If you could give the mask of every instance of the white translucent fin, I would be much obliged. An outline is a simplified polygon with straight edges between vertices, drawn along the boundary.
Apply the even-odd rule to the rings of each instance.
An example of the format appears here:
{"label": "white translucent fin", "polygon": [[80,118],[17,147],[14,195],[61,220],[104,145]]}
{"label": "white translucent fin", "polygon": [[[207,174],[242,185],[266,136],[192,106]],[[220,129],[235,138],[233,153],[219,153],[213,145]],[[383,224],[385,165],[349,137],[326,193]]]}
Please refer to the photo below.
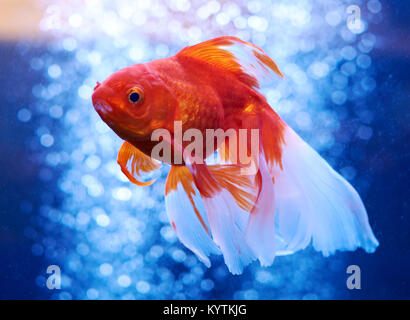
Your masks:
{"label": "white translucent fin", "polygon": [[268,266],[272,264],[274,259],[276,250],[275,231],[275,197],[274,186],[263,154],[262,152],[259,162],[259,168],[261,176],[261,190],[256,204],[249,217],[246,233],[246,238],[247,242],[252,249],[262,266]]}
{"label": "white translucent fin", "polygon": [[347,181],[331,168],[323,158],[298,136],[290,127],[286,127],[284,134],[285,145],[283,149],[282,160],[283,170],[276,166],[271,171],[274,181],[276,196],[276,204],[277,212],[275,220],[278,255],[291,253],[304,248],[312,241],[314,248],[326,256],[333,253],[337,250],[354,250],[361,246],[366,252],[373,252],[379,244],[369,225],[365,208],[357,192]]}
{"label": "white translucent fin", "polygon": [[245,72],[258,80],[258,85],[262,84],[266,84],[274,80],[276,76],[284,77],[275,63],[263,50],[258,47],[246,42],[238,41],[232,41],[233,44],[229,46],[221,46],[221,48],[226,50],[232,53],[236,59],[240,64]]}
{"label": "white translucent fin", "polygon": [[249,214],[238,206],[231,194],[227,190],[223,189],[219,193],[210,198],[204,198],[204,203],[211,228],[214,241],[218,244],[223,254],[225,262],[229,270],[233,274],[238,274],[242,273],[244,267],[253,261],[255,257],[251,250],[246,242],[244,230],[244,224]]}
{"label": "white translucent fin", "polygon": [[[175,174],[172,168],[167,181],[167,188],[165,200],[166,210],[169,220],[179,239],[185,246],[195,253],[200,260],[209,268],[211,264],[209,258],[210,254],[220,254],[220,251],[212,239],[210,233],[210,227],[200,195],[193,182],[192,177],[186,177],[185,173]],[[191,191],[188,195],[186,190]]]}

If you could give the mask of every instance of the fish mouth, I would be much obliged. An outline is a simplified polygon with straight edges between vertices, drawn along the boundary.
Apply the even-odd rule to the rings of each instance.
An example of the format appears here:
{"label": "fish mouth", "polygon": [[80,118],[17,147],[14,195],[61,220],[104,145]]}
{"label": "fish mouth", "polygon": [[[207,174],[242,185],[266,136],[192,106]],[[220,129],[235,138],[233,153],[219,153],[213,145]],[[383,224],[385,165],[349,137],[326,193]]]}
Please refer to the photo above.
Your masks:
{"label": "fish mouth", "polygon": [[108,104],[101,101],[97,101],[93,103],[95,110],[100,114],[106,115],[107,114],[111,113],[113,111],[112,107]]}
{"label": "fish mouth", "polygon": [[107,98],[112,97],[115,93],[113,89],[106,85],[104,85],[99,82],[98,81],[95,87],[94,86],[94,91],[92,95],[92,100],[94,107],[95,105],[96,108],[97,104],[101,106],[107,106],[108,104],[107,102]]}
{"label": "fish mouth", "polygon": [[107,115],[107,114],[112,112],[113,110],[112,106],[106,101],[105,97],[109,97],[112,93],[112,91],[110,87],[104,86],[98,82],[94,89],[94,91],[92,95],[92,102],[95,109],[100,115]]}

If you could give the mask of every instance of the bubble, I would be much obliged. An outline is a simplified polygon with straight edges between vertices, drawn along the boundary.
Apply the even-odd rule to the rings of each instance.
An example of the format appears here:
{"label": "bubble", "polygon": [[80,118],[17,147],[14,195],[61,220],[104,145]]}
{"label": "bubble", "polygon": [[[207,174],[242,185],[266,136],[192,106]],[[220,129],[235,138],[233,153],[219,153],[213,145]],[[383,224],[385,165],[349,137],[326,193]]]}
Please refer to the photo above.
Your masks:
{"label": "bubble", "polygon": [[339,12],[337,11],[331,11],[327,13],[325,17],[326,22],[331,26],[336,26],[341,22],[342,18]]}
{"label": "bubble", "polygon": [[164,18],[166,16],[168,12],[165,6],[159,3],[158,3],[154,5],[151,11],[151,15],[156,18]]}
{"label": "bubble", "polygon": [[95,155],[90,155],[86,160],[86,164],[90,169],[94,170],[98,168],[100,166],[101,162],[100,158],[99,157]]}
{"label": "bubble", "polygon": [[78,224],[83,225],[87,225],[90,220],[90,216],[86,213],[82,212],[78,212],[80,213],[78,214],[76,220]]}
{"label": "bubble", "polygon": [[17,118],[22,122],[27,122],[31,120],[32,115],[31,111],[25,108],[23,108],[19,110],[17,114]]}
{"label": "bubble", "polygon": [[72,300],[72,296],[69,292],[65,291],[64,291],[58,294],[59,301],[60,300]]}
{"label": "bubble", "polygon": [[169,226],[165,226],[161,228],[160,232],[162,237],[167,241],[171,243],[172,243],[176,241],[176,238],[174,230]]}
{"label": "bubble", "polygon": [[347,60],[353,60],[356,56],[357,55],[356,50],[354,47],[350,46],[346,46],[342,48],[341,53],[342,57]]}
{"label": "bubble", "polygon": [[302,39],[299,44],[300,50],[304,52],[309,52],[313,50],[315,46],[315,42],[312,41],[308,39]]}
{"label": "bubble", "polygon": [[230,17],[226,13],[222,12],[217,15],[216,16],[216,21],[220,26],[224,26],[228,24],[230,21]]}
{"label": "bubble", "polygon": [[71,228],[72,227],[74,226],[75,222],[75,218],[70,214],[64,214],[61,220],[62,223],[67,226]]}
{"label": "bubble", "polygon": [[86,63],[88,58],[88,51],[83,48],[82,48],[78,50],[77,50],[75,55],[77,60],[82,63]]}
{"label": "bubble", "polygon": [[253,29],[260,32],[265,32],[268,27],[268,22],[265,18],[257,16],[250,16],[248,19],[248,25]]}
{"label": "bubble", "polygon": [[172,258],[177,262],[181,262],[185,261],[186,257],[186,255],[184,251],[178,249],[176,250],[172,253]]}
{"label": "bubble", "polygon": [[117,281],[118,285],[125,288],[130,286],[131,284],[131,280],[129,276],[127,275],[122,275],[118,277]]}
{"label": "bubble", "polygon": [[360,54],[357,58],[357,65],[361,68],[366,69],[370,67],[372,62],[370,57],[369,56],[364,54]]}
{"label": "bubble", "polygon": [[32,60],[31,58],[30,65],[32,69],[37,71],[41,69],[44,65],[44,63],[42,59],[40,58],[33,58]]}
{"label": "bubble", "polygon": [[233,20],[234,26],[238,29],[242,29],[246,28],[247,24],[247,19],[243,18],[245,17],[240,16],[238,17],[237,17]]}
{"label": "bubble", "polygon": [[84,256],[88,255],[88,254],[90,251],[89,247],[84,243],[81,243],[77,245],[77,251],[80,255]]}
{"label": "bubble", "polygon": [[282,95],[280,90],[276,90],[272,89],[268,91],[266,96],[270,104],[274,105],[281,99],[281,95]]}
{"label": "bubble", "polygon": [[312,293],[307,293],[309,294],[305,294],[302,298],[304,300],[318,300],[318,296],[316,294]]}
{"label": "bubble", "polygon": [[376,81],[371,77],[366,77],[361,80],[361,84],[364,90],[369,91],[373,91],[376,87]]}
{"label": "bubble", "polygon": [[90,100],[93,92],[93,90],[90,86],[86,85],[81,85],[78,90],[78,94],[81,98],[86,100]]}
{"label": "bubble", "polygon": [[155,257],[153,258],[158,258],[162,256],[164,252],[163,248],[161,246],[157,245],[156,245],[152,247],[151,246],[150,252],[149,252],[151,256]]}
{"label": "bubble", "polygon": [[231,18],[237,17],[240,16],[241,12],[241,9],[237,4],[233,3],[226,3],[223,8],[224,12]]}
{"label": "bubble", "polygon": [[352,167],[350,166],[349,166],[342,168],[340,171],[343,176],[344,177],[348,180],[351,181],[355,178],[356,174],[356,170]]}
{"label": "bubble", "polygon": [[99,296],[99,291],[93,288],[91,288],[87,290],[87,297],[92,300],[94,300],[98,298]]}
{"label": "bubble", "polygon": [[371,127],[366,126],[362,125],[363,126],[360,126],[358,131],[357,134],[358,137],[363,140],[368,140],[372,137],[373,133],[373,131]]}
{"label": "bubble", "polygon": [[325,77],[329,72],[329,67],[326,63],[320,62],[315,62],[309,66],[308,71],[308,72],[311,76],[313,78],[317,79]]}
{"label": "bubble", "polygon": [[376,0],[371,0],[367,2],[367,7],[369,10],[371,12],[375,14],[380,12],[382,8],[380,1]]}
{"label": "bubble", "polygon": [[160,57],[166,57],[168,55],[169,51],[169,47],[167,45],[163,44],[160,44],[156,46],[156,54]]}
{"label": "bubble", "polygon": [[347,96],[345,92],[341,91],[338,90],[333,92],[331,97],[333,102],[338,105],[341,105],[345,103],[347,99]]}
{"label": "bubble", "polygon": [[45,147],[51,147],[54,143],[54,137],[52,135],[48,134],[43,134],[42,136],[41,134],[40,141],[41,145]]}
{"label": "bubble", "polygon": [[110,223],[110,219],[109,216],[108,216],[104,214],[100,214],[102,215],[98,215],[96,219],[97,224],[103,227],[107,227]]}
{"label": "bubble", "polygon": [[211,1],[210,1],[198,8],[197,13],[196,11],[197,16],[201,19],[204,20],[208,19],[208,17],[218,12],[221,8],[220,2],[213,0]]}
{"label": "bubble", "polygon": [[104,276],[110,276],[112,274],[113,270],[113,268],[111,264],[107,263],[104,263],[100,265],[99,269],[100,273]]}
{"label": "bubble", "polygon": [[343,40],[348,43],[353,43],[356,39],[356,34],[346,27],[342,27],[339,32]]}
{"label": "bubble", "polygon": [[73,38],[67,38],[63,40],[62,43],[63,48],[67,51],[74,51],[77,47],[77,41]]}
{"label": "bubble", "polygon": [[131,199],[132,193],[130,189],[126,187],[122,187],[114,189],[112,193],[114,198],[118,200],[125,201],[127,201]]}
{"label": "bubble", "polygon": [[195,26],[188,29],[188,35],[191,40],[199,40],[201,38],[202,32],[200,28]]}
{"label": "bubble", "polygon": [[56,64],[54,64],[48,67],[48,74],[51,78],[55,79],[60,77],[62,72],[60,66]]}
{"label": "bubble", "polygon": [[260,12],[262,8],[262,5],[260,1],[249,1],[247,5],[249,12],[254,14]]}
{"label": "bubble", "polygon": [[144,57],[144,52],[143,48],[139,47],[132,47],[129,51],[129,58],[134,61],[141,61]]}
{"label": "bubble", "polygon": [[136,287],[138,292],[142,293],[143,294],[148,293],[150,290],[150,284],[148,282],[144,281],[138,281]]}
{"label": "bubble", "polygon": [[207,291],[211,291],[214,287],[214,282],[210,279],[205,279],[201,281],[200,286],[202,290]]}
{"label": "bubble", "polygon": [[97,66],[101,64],[101,54],[97,51],[93,51],[88,54],[88,59],[89,63],[95,66]]}
{"label": "bubble", "polygon": [[41,135],[49,133],[49,129],[45,126],[39,126],[36,131],[36,133],[38,136],[42,136]]}
{"label": "bubble", "polygon": [[104,189],[101,183],[94,177],[90,175],[84,175],[81,179],[82,184],[85,186],[86,186],[88,194],[93,197],[97,197],[101,195],[104,191]]}
{"label": "bubble", "polygon": [[261,283],[265,284],[271,282],[272,282],[273,278],[271,273],[267,271],[261,270],[256,273],[256,280]]}
{"label": "bubble", "polygon": [[334,72],[336,73],[333,73],[333,84],[336,88],[341,89],[346,88],[348,84],[348,78],[344,75],[338,72]]}
{"label": "bubble", "polygon": [[373,34],[369,33],[367,33],[362,36],[362,37],[358,47],[362,52],[366,53],[370,52],[373,48],[376,42],[376,38]]}
{"label": "bubble", "polygon": [[246,290],[243,294],[244,299],[249,300],[257,300],[259,297],[259,295],[257,291],[252,289],[250,290]]}
{"label": "bubble", "polygon": [[305,112],[298,112],[296,116],[296,122],[299,127],[300,128],[306,130],[310,129],[312,124],[311,119],[309,114]]}
{"label": "bubble", "polygon": [[189,1],[187,0],[171,0],[169,4],[171,9],[175,10],[173,11],[178,11],[185,12],[189,11],[189,10],[191,6]]}
{"label": "bubble", "polygon": [[219,2],[214,0],[207,2],[207,7],[210,13],[213,14],[217,13],[221,8],[221,6]]}
{"label": "bubble", "polygon": [[346,75],[349,76],[351,76],[355,74],[356,72],[356,67],[354,63],[350,62],[345,62],[341,67],[341,72]]}
{"label": "bubble", "polygon": [[54,105],[49,109],[49,113],[52,118],[58,119],[62,117],[63,113],[63,109],[62,107],[58,105]]}
{"label": "bubble", "polygon": [[57,83],[51,83],[47,88],[47,99],[49,99],[55,96],[56,96],[61,93],[62,89],[62,88],[61,84]]}

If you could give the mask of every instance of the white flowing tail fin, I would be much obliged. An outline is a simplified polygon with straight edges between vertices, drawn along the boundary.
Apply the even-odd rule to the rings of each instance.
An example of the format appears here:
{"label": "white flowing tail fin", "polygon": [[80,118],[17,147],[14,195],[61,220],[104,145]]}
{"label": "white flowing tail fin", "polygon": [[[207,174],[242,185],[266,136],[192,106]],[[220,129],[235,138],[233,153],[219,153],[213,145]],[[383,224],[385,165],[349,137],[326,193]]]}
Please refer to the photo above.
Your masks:
{"label": "white flowing tail fin", "polygon": [[304,248],[312,241],[314,248],[327,256],[338,250],[354,250],[361,246],[366,252],[374,252],[378,244],[369,224],[365,208],[357,192],[347,181],[328,165],[326,161],[294,132],[290,127],[286,126],[284,134],[284,144],[282,158],[283,170],[276,166],[272,168],[271,173],[274,179],[276,202],[275,231],[277,242],[277,254],[288,254]]}
{"label": "white flowing tail fin", "polygon": [[366,211],[358,194],[350,184],[329,166],[325,160],[306,143],[289,127],[285,125],[283,132],[283,146],[280,160],[269,163],[265,160],[265,150],[261,151],[259,161],[259,182],[252,176],[241,176],[241,167],[230,165],[204,165],[172,166],[166,184],[166,207],[170,222],[182,243],[194,252],[206,265],[210,266],[209,255],[214,254],[223,254],[226,265],[233,274],[240,274],[245,266],[257,258],[263,266],[272,265],[275,255],[290,254],[305,248],[312,242],[314,248],[327,256],[338,250],[354,250],[360,247],[371,253],[379,245],[369,225]]}

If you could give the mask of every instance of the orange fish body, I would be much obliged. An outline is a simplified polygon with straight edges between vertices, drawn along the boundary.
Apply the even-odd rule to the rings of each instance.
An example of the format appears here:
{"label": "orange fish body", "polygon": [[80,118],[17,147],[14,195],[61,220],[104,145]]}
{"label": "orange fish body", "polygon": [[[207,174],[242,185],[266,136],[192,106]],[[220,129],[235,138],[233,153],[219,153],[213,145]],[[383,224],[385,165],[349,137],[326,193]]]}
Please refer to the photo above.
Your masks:
{"label": "orange fish body", "polygon": [[[113,74],[95,88],[92,100],[96,110],[104,121],[125,141],[119,152],[118,161],[122,170],[131,182],[141,186],[150,185],[155,181],[140,181],[143,176],[159,169],[161,161],[172,165],[166,183],[166,208],[170,222],[182,243],[194,252],[209,267],[211,254],[222,254],[230,271],[235,274],[241,273],[244,266],[257,258],[263,265],[271,265],[275,255],[289,254],[304,248],[311,242],[315,248],[327,255],[337,250],[351,250],[362,247],[370,253],[379,245],[368,223],[366,211],[356,191],[290,128],[279,117],[258,90],[260,81],[275,75],[283,76],[275,63],[258,47],[233,37],[221,37],[183,49],[175,56],[125,68]],[[201,159],[190,157],[190,140],[182,138],[189,132],[203,138],[199,145]],[[254,172],[243,174],[244,165],[240,161],[245,154],[256,167]],[[207,140],[209,130],[231,131],[235,135],[214,136]],[[216,151],[220,152],[221,164],[208,165],[207,160]],[[258,155],[253,154],[252,137],[257,136]],[[170,134],[154,138],[159,129]],[[169,155],[165,157],[165,146],[169,147]],[[157,153],[160,140],[163,150]],[[175,123],[180,123],[180,132]],[[236,141],[231,146],[231,138]]]}

